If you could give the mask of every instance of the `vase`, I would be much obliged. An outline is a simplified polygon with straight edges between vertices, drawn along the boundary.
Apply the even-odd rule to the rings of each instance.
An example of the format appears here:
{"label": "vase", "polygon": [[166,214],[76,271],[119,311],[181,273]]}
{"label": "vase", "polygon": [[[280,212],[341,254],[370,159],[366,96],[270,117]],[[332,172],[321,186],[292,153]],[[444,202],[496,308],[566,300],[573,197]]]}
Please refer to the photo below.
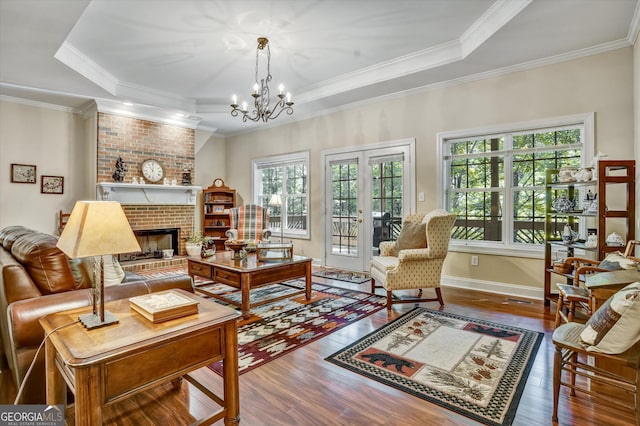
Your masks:
{"label": "vase", "polygon": [[186,245],[187,256],[200,256],[201,252],[202,245],[201,243],[197,243],[187,242]]}

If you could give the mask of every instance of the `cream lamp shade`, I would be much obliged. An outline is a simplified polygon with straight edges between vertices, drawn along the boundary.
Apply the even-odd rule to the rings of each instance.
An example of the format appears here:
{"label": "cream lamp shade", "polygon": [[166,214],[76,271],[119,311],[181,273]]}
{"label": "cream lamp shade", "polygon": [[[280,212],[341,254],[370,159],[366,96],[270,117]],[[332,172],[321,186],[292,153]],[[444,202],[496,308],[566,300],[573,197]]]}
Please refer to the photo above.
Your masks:
{"label": "cream lamp shade", "polygon": [[114,201],[77,201],[67,223],[57,243],[57,247],[65,253],[69,258],[78,258],[141,251],[139,244],[119,203]]}
{"label": "cream lamp shade", "polygon": [[79,320],[86,328],[91,329],[118,323],[118,319],[111,313],[104,310],[104,256],[130,252],[139,252],[141,249],[121,206],[118,202],[110,201],[79,201],[75,204],[56,246],[70,258],[82,258],[89,257],[93,259],[95,278],[93,282],[93,313],[80,315]]}

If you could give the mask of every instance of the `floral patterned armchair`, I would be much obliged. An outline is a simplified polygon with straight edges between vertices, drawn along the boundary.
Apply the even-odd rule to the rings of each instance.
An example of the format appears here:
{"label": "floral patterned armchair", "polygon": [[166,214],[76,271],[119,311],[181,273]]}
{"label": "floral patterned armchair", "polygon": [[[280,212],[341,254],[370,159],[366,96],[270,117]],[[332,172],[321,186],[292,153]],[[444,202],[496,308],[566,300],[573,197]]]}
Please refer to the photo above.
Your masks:
{"label": "floral patterned armchair", "polygon": [[[406,224],[420,222],[425,224],[426,240],[426,245],[419,248],[400,249],[396,255],[394,250],[397,246],[396,242],[380,242],[380,255],[372,258],[370,271],[371,275],[371,291],[375,293],[375,288],[385,288],[387,295],[387,309],[390,310],[392,303],[412,303],[430,301],[438,301],[440,305],[444,305],[440,289],[442,267],[448,252],[451,231],[457,216],[444,210],[438,209],[427,214],[407,215],[403,221],[403,230]],[[392,290],[409,290],[414,288],[419,290],[417,298],[405,299],[393,299]],[[436,294],[435,298],[422,299],[422,292],[423,288],[434,288]],[[402,233],[398,240],[402,238]]]}

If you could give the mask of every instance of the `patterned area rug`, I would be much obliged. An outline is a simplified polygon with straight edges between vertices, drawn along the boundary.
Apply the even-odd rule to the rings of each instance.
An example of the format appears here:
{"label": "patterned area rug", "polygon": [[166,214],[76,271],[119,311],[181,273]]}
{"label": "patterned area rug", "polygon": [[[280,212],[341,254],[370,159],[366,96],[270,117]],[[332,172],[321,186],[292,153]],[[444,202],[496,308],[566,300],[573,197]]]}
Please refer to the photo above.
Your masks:
{"label": "patterned area rug", "polygon": [[369,281],[370,277],[366,273],[360,272],[356,272],[333,269],[326,268],[311,274],[314,276],[325,278],[338,280],[357,284],[361,284]]}
{"label": "patterned area rug", "polygon": [[[264,304],[251,309],[252,315],[249,319],[240,321],[238,332],[239,358],[239,373],[243,374],[268,362],[340,329],[385,307],[385,298],[368,293],[328,286],[323,284],[313,283],[311,300],[306,302],[304,294],[297,294],[291,297]],[[304,283],[295,280],[279,284],[268,285],[251,291],[251,304],[293,293],[299,293],[304,287]],[[240,300],[240,292],[236,289],[219,283],[203,287],[209,292],[216,292],[231,300]],[[221,375],[222,366],[220,362],[209,366],[213,371]]]}
{"label": "patterned area rug", "polygon": [[511,425],[537,350],[543,337],[543,333],[423,308],[416,308],[399,318],[330,356],[326,360],[377,381],[404,391],[488,425]]}

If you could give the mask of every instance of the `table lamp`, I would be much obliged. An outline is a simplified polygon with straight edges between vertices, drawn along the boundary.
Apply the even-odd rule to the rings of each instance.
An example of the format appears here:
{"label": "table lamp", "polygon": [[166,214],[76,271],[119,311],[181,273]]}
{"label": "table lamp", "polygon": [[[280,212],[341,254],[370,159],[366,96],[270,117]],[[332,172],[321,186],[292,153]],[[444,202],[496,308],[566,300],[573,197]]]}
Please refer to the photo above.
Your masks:
{"label": "table lamp", "polygon": [[120,204],[114,201],[77,201],[56,246],[70,258],[77,258],[92,257],[94,268],[93,293],[93,314],[80,315],[80,320],[87,329],[96,328],[119,322],[117,318],[110,312],[104,310],[104,255],[111,256],[115,254],[141,251],[140,247]]}
{"label": "table lamp", "polygon": [[269,205],[278,206],[280,206],[280,217],[281,243],[283,243],[283,235],[284,215],[282,207],[283,205],[282,198],[280,194],[274,194],[270,197],[269,204]]}

